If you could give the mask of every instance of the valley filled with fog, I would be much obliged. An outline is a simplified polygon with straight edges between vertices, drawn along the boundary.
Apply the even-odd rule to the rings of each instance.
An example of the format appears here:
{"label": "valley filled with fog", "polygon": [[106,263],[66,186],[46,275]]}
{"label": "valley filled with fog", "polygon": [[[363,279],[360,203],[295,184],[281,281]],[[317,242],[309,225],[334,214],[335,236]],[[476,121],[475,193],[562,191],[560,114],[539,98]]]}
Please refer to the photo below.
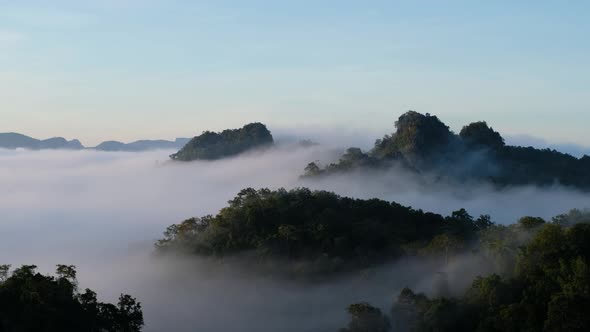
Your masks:
{"label": "valley filled with fog", "polygon": [[[37,264],[42,272],[51,272],[57,263],[77,265],[82,287],[92,287],[106,300],[112,301],[122,293],[132,293],[143,305],[147,331],[162,331],[172,323],[176,331],[217,331],[221,329],[236,331],[315,331],[334,330],[344,325],[346,318],[345,306],[352,302],[366,301],[387,308],[402,287],[408,286],[428,293],[435,278],[437,264],[406,260],[359,273],[343,276],[329,282],[302,284],[247,274],[234,267],[210,268],[210,262],[199,260],[160,261],[153,256],[154,244],[168,225],[196,216],[215,214],[243,188],[287,188],[306,187],[358,198],[378,198],[445,215],[464,207],[471,215],[489,214],[494,222],[501,224],[513,223],[522,216],[531,215],[548,219],[571,209],[589,207],[588,194],[557,186],[538,188],[532,186],[497,189],[478,183],[457,184],[420,177],[401,169],[373,172],[369,176],[361,172],[312,180],[299,178],[308,162],[316,160],[324,164],[335,161],[343,151],[321,146],[306,147],[284,144],[222,160],[185,163],[171,162],[167,156],[175,151],[126,152],[0,150],[0,201],[1,221],[0,264]],[[458,290],[487,269],[457,258],[448,270],[451,282]]]}

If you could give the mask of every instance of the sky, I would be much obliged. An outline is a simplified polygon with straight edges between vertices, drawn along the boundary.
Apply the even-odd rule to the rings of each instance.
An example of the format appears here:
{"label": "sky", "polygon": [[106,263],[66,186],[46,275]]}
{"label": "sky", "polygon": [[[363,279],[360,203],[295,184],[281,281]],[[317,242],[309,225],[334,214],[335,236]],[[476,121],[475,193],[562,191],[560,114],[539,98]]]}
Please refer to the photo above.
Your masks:
{"label": "sky", "polygon": [[330,128],[382,135],[393,131],[394,120],[408,109],[436,114],[455,131],[471,121],[485,120],[504,135],[526,135],[557,142],[590,146],[590,131],[586,130],[590,117],[590,2],[584,1],[340,1],[259,1],[198,1],[148,0],[54,1],[0,0],[0,132],[19,132],[40,138],[59,136],[79,139],[88,146],[110,139],[130,141],[135,139],[189,137],[204,131],[239,127],[248,122],[262,121],[273,129]]}

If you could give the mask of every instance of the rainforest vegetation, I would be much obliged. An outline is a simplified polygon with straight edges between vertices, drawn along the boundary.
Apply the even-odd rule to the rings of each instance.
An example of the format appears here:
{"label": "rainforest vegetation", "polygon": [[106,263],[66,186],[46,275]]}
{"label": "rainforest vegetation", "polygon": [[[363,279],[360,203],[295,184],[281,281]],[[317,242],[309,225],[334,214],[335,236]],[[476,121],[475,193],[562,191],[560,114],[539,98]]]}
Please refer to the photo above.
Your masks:
{"label": "rainforest vegetation", "polygon": [[481,216],[475,219],[464,210],[460,210],[447,217],[376,199],[365,200],[342,197],[327,191],[313,191],[303,188],[288,191],[283,189],[274,191],[266,189],[256,190],[249,188],[243,190],[224,208],[215,216],[192,218],[168,227],[163,238],[156,243],[157,252],[179,251],[196,255],[221,257],[244,253],[254,253],[258,261],[273,260],[285,260],[293,262],[304,262],[301,273],[326,273],[357,269],[385,262],[407,254],[425,250],[436,251],[436,246],[457,245],[473,241],[476,234],[492,225],[489,216]]}
{"label": "rainforest vegetation", "polygon": [[97,300],[97,294],[89,288],[79,292],[75,266],[57,265],[56,276],[44,275],[35,271],[37,267],[33,265],[24,265],[10,272],[10,265],[0,265],[0,332],[28,332],[49,331],[72,332],[139,332],[144,324],[141,304],[129,295],[122,294],[117,304],[104,303]]}
{"label": "rainforest vegetation", "polygon": [[263,123],[250,123],[239,129],[228,129],[218,133],[210,131],[206,131],[200,135],[193,138],[178,152],[170,156],[174,160],[184,161],[201,160],[210,160],[219,159],[239,154],[252,149],[272,145],[273,143],[273,138],[270,132]]}
{"label": "rainforest vegetation", "polygon": [[442,177],[461,181],[468,180],[485,181],[501,187],[512,185],[534,185],[545,186],[559,184],[585,190],[590,190],[590,155],[579,158],[553,150],[506,145],[501,135],[483,121],[472,123],[462,128],[458,135],[454,133],[434,115],[409,111],[399,117],[395,124],[396,132],[377,140],[370,151],[364,152],[358,148],[348,148],[337,163],[332,163],[323,168],[316,162],[309,163],[305,169],[304,177],[324,176],[337,173],[346,173],[354,170],[369,171],[373,169],[385,169],[396,165],[417,173],[432,173]]}
{"label": "rainforest vegetation", "polygon": [[516,224],[509,226],[492,226],[479,234],[478,248],[495,256],[502,263],[498,273],[477,277],[463,294],[456,297],[444,294],[431,298],[405,287],[394,301],[388,315],[367,303],[360,303],[349,306],[351,321],[348,328],[341,331],[355,332],[416,331],[441,331],[587,331],[590,321],[587,314],[590,310],[590,212],[573,210],[569,213],[555,217],[551,222],[546,222],[541,218],[524,217]]}
{"label": "rainforest vegetation", "polygon": [[[292,274],[329,274],[360,269],[405,257],[439,257],[443,263],[465,255],[476,256],[497,272],[476,278],[463,296],[453,297],[442,283],[433,299],[407,288],[401,292],[391,308],[385,311],[368,303],[351,304],[348,308],[352,321],[342,331],[354,332],[419,331],[583,331],[590,323],[586,314],[590,308],[590,211],[573,210],[548,221],[538,217],[527,216],[508,226],[496,224],[486,215],[475,218],[462,208],[447,217],[376,199],[363,200],[341,197],[333,193],[300,188],[293,190],[244,189],[216,215],[190,219],[169,227],[156,245],[158,253],[181,252],[185,254],[221,258],[244,253],[254,253],[254,263],[280,259],[292,263],[300,270],[287,270]],[[304,261],[307,265],[295,264]]]}

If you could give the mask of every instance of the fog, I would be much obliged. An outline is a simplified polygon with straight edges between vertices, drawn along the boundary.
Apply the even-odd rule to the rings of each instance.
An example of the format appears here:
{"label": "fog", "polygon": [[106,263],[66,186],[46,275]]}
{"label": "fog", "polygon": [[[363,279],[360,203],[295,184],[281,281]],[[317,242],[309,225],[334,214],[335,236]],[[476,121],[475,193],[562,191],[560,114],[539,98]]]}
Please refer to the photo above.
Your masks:
{"label": "fog", "polygon": [[[37,264],[42,272],[51,272],[57,263],[77,265],[81,286],[95,289],[104,300],[114,301],[121,292],[130,293],[143,303],[147,331],[332,331],[346,324],[345,305],[360,301],[369,301],[388,310],[397,292],[405,286],[428,292],[432,287],[438,267],[433,262],[403,261],[370,271],[363,271],[337,280],[312,285],[274,280],[245,274],[231,266],[212,268],[212,263],[197,259],[164,261],[152,258],[153,244],[167,226],[193,216],[214,214],[241,189],[247,187],[292,188],[302,186],[333,191],[343,195],[364,198],[377,197],[445,215],[464,207],[473,215],[490,214],[495,223],[512,223],[525,214],[548,218],[575,208],[588,207],[589,195],[557,186],[549,188],[522,187],[499,190],[480,184],[456,184],[430,181],[396,169],[369,175],[358,173],[331,177],[316,181],[301,180],[299,176],[308,162],[317,160],[323,164],[334,161],[342,150],[319,146],[308,148],[287,145],[220,161],[183,163],[169,162],[167,156],[175,151],[159,151],[136,153],[84,151],[19,151],[0,150],[0,264]],[[466,258],[454,262],[449,269],[449,278],[457,290],[479,273],[487,272],[476,262]]]}

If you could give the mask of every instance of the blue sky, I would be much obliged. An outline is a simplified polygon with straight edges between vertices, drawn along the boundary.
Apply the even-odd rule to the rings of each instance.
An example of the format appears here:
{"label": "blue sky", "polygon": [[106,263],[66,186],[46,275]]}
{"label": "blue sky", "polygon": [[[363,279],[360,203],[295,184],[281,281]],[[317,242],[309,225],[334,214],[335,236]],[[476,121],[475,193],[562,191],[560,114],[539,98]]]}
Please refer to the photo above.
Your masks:
{"label": "blue sky", "polygon": [[590,1],[436,1],[164,1],[154,0],[50,1],[0,1],[0,131],[17,131],[41,138],[59,135],[79,139],[89,146],[105,139],[171,138],[199,134],[202,130],[235,127],[251,121],[262,121],[275,128],[346,128],[378,135],[391,132],[395,118],[408,109],[436,114],[458,132],[462,124],[483,119],[506,135],[527,134],[555,141],[590,145],[590,41]]}

